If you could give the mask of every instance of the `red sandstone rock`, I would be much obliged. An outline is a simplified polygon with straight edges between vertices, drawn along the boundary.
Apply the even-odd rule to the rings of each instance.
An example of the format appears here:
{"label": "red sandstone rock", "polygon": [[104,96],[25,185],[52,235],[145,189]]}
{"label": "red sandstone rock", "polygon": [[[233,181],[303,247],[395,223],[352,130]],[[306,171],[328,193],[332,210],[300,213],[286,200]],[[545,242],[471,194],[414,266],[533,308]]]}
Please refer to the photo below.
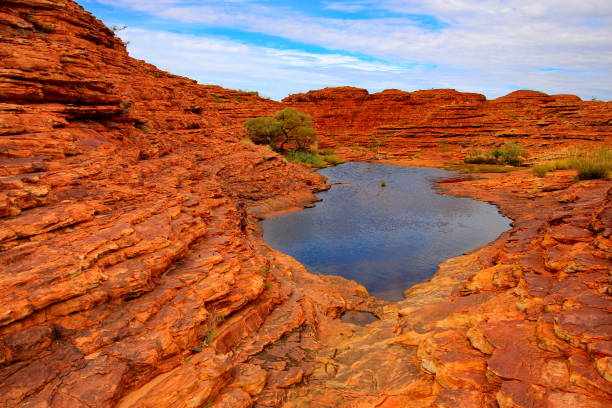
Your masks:
{"label": "red sandstone rock", "polygon": [[[443,263],[431,281],[406,290],[406,300],[393,305],[371,299],[360,285],[337,277],[311,275],[294,260],[264,245],[255,217],[305,205],[322,186],[321,178],[260,147],[239,142],[245,118],[270,114],[288,104],[312,113],[324,143],[348,158],[397,157],[428,165],[462,157],[470,148],[519,139],[533,155],[552,151],[572,140],[595,144],[610,141],[610,102],[582,102],[578,97],[521,90],[489,102],[482,95],[443,90],[409,92],[390,90],[371,95],[357,88],[326,89],[288,97],[284,105],[246,93],[198,84],[130,58],[114,33],[69,0],[5,0],[0,16],[0,254],[0,402],[7,407],[275,407],[601,407],[609,405],[612,344],[608,274],[612,267],[612,191],[608,180],[572,184],[570,172],[559,172],[541,181],[525,171],[476,179],[456,178],[441,184],[447,191],[495,203],[514,220],[513,228],[488,246]],[[346,310],[370,311],[382,319],[363,328],[337,319]],[[451,152],[441,150],[440,140],[450,143]]]}

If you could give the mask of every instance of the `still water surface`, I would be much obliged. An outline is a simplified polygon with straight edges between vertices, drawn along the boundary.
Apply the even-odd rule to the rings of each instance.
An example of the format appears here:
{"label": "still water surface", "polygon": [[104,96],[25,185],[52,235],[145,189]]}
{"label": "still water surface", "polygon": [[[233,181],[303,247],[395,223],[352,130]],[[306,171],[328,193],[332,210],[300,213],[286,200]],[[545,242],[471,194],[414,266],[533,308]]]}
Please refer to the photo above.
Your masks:
{"label": "still water surface", "polygon": [[[509,228],[510,220],[500,214],[494,205],[470,199],[437,194],[431,179],[455,174],[446,170],[365,163],[347,163],[339,166],[327,168],[319,171],[329,178],[328,183],[337,183],[329,191],[318,194],[323,200],[314,208],[277,215],[262,221],[265,241],[274,248],[295,258],[315,273],[339,275],[356,281],[365,286],[372,295],[390,301],[402,300],[402,291],[414,284],[426,281],[434,274],[439,263],[489,243]],[[381,187],[381,180],[385,180],[387,186]]]}

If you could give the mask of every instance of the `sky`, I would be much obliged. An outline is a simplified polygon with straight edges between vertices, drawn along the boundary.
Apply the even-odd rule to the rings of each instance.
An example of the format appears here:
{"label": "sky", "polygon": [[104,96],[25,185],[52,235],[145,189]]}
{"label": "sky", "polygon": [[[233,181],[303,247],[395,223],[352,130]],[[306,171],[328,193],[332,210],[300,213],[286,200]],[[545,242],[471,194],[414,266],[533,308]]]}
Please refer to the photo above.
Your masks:
{"label": "sky", "polygon": [[116,34],[128,43],[129,55],[153,64],[166,71],[194,79],[203,84],[216,84],[227,88],[257,91],[263,96],[279,100],[290,94],[335,86],[356,86],[375,92],[391,88],[413,91],[423,89],[452,88],[460,91],[481,93],[492,99],[520,89],[531,89],[553,94],[566,93],[575,94],[584,99],[612,100],[612,0],[318,0],[296,1],[264,0],[76,0],[108,26],[127,27]]}

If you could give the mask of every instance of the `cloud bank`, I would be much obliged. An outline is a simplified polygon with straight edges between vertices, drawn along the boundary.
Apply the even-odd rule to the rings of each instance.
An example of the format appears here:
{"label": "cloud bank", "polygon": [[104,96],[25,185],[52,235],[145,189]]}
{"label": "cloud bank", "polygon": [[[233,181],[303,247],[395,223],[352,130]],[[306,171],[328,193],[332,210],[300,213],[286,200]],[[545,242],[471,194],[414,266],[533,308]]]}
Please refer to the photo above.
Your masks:
{"label": "cloud bank", "polygon": [[[490,97],[497,97],[517,89],[535,89],[550,93],[574,93],[584,98],[612,99],[612,3],[608,0],[529,0],[424,0],[418,1],[378,0],[287,2],[272,0],[235,0],[221,2],[182,0],[81,0],[85,8],[97,7],[110,11],[106,23],[128,24],[130,28],[120,34],[130,42],[129,53],[175,73],[189,76],[201,82],[255,90],[278,99],[290,93],[329,86],[352,85],[375,91],[390,87],[408,90],[449,87],[464,91],[481,92]],[[129,11],[129,22],[123,17],[121,12]]]}

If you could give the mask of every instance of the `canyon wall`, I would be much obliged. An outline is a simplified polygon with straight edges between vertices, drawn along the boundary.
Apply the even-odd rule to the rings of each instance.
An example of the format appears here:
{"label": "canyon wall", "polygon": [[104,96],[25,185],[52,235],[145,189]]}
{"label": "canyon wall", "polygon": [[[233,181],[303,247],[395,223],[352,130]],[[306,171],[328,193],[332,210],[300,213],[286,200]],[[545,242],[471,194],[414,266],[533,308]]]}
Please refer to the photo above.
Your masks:
{"label": "canyon wall", "polygon": [[333,147],[350,156],[357,155],[365,149],[376,152],[380,158],[405,158],[419,154],[421,149],[439,148],[441,144],[446,148],[455,150],[462,157],[475,148],[488,148],[510,141],[517,141],[534,153],[548,152],[574,145],[586,145],[609,143],[612,132],[611,102],[595,101],[583,101],[575,95],[549,95],[534,91],[518,91],[493,100],[487,100],[484,95],[473,93],[464,93],[449,89],[426,90],[411,92],[391,90],[370,94],[364,89],[349,87],[323,89],[289,96],[283,102],[311,114],[324,145]]}
{"label": "canyon wall", "polygon": [[[114,32],[70,0],[4,0],[0,9],[0,391],[1,407],[503,407],[605,407],[610,401],[612,327],[609,320],[612,219],[610,181],[573,182],[571,171],[556,172],[541,180],[524,171],[507,176],[487,175],[477,180],[454,179],[441,184],[447,191],[493,202],[516,221],[512,229],[490,245],[444,263],[431,281],[408,290],[404,301],[392,305],[371,298],[359,284],[338,277],[310,275],[298,262],[265,246],[257,222],[258,217],[314,202],[313,193],[327,187],[317,174],[293,164],[265,148],[240,141],[244,118],[271,114],[287,105],[312,113],[324,145],[335,147],[347,158],[366,156],[404,157],[418,153],[431,164],[441,160],[439,141],[445,139],[456,148],[453,158],[469,148],[518,139],[535,155],[572,143],[609,144],[612,109],[609,102],[583,102],[572,96],[551,96],[523,91],[489,102],[481,95],[445,90],[412,92],[388,91],[372,95],[354,88],[329,89],[288,97],[283,104],[173,75],[130,57]],[[337,319],[346,310],[369,311],[381,320],[363,328]]]}

